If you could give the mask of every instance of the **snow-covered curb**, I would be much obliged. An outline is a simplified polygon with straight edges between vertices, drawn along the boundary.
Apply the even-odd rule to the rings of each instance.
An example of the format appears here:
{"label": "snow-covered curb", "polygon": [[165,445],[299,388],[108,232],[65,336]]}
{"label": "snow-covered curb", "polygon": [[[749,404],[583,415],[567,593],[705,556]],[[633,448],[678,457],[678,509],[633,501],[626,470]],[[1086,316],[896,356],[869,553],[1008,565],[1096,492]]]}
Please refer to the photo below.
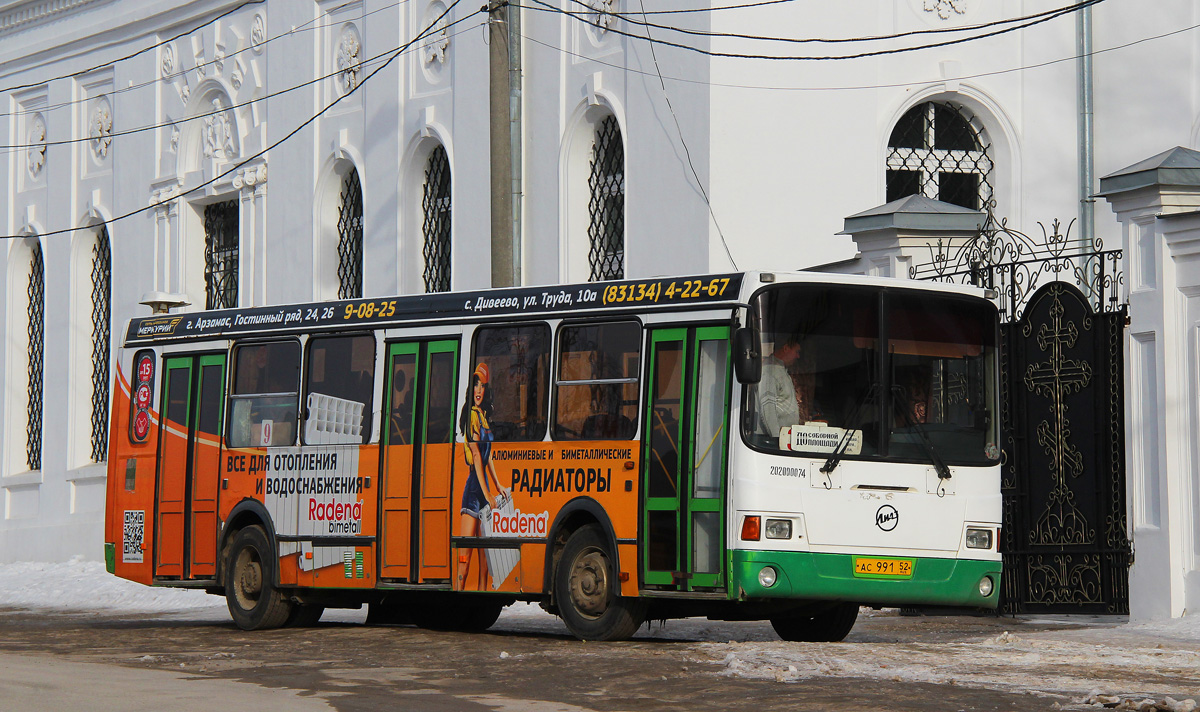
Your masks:
{"label": "snow-covered curb", "polygon": [[151,587],[118,578],[107,573],[103,563],[77,558],[65,563],[20,562],[0,565],[0,607],[50,611],[103,611],[116,614],[126,613],[175,612],[224,606],[224,599],[197,590]]}

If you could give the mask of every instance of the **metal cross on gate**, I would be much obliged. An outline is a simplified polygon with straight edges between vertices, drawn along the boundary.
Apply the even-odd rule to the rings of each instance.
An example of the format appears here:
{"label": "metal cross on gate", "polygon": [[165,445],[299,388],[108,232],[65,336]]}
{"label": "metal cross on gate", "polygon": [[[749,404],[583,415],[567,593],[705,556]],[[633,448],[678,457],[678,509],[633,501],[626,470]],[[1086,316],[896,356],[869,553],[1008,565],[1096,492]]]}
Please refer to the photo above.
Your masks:
{"label": "metal cross on gate", "polygon": [[1067,417],[1066,396],[1087,386],[1092,378],[1091,364],[1066,357],[1064,352],[1075,345],[1080,333],[1072,321],[1063,322],[1065,310],[1056,292],[1050,312],[1052,325],[1043,323],[1037,337],[1039,347],[1050,354],[1050,360],[1028,366],[1024,380],[1028,390],[1050,400],[1052,423],[1044,419],[1037,427],[1038,442],[1050,459],[1049,467],[1054,486],[1050,493],[1047,508],[1030,534],[1031,544],[1081,544],[1092,540],[1095,531],[1088,531],[1086,518],[1075,505],[1073,492],[1067,487],[1067,474],[1078,478],[1083,472],[1083,457],[1081,452],[1069,442],[1070,423]]}

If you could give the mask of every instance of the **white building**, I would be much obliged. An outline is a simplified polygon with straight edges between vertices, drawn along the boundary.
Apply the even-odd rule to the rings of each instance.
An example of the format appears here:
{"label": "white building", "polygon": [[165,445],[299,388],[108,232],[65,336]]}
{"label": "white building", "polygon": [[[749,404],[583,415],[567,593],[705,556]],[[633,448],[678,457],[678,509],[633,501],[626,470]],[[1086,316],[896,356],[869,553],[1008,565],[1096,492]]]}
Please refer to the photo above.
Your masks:
{"label": "white building", "polygon": [[[488,18],[473,4],[442,0],[302,0],[155,2],[148,0],[0,0],[0,234],[0,329],[6,344],[0,355],[0,561],[100,556],[108,340],[147,300],[186,302],[185,311],[217,304],[253,305],[491,285],[492,219]],[[537,285],[606,276],[803,267],[852,258],[857,246],[840,232],[844,218],[912,192],[967,205],[994,198],[997,213],[1019,226],[1080,214],[1081,175],[1085,184],[1174,146],[1200,147],[1200,98],[1196,93],[1200,7],[1194,0],[1104,1],[1092,11],[1094,134],[1082,129],[1076,15],[1052,16],[1066,0],[878,0],[849,4],[805,0],[757,4],[669,0],[529,0],[520,11],[517,121],[493,134],[515,148],[514,220],[497,228],[497,239],[514,243],[520,282]],[[1119,223],[1102,204],[1095,217],[1096,234],[1112,245],[1123,240]],[[940,46],[852,59],[801,59],[935,45]],[[836,43],[763,41],[748,37],[861,39]],[[866,270],[893,275],[903,264],[884,260]],[[510,28],[493,23],[494,42]]]}

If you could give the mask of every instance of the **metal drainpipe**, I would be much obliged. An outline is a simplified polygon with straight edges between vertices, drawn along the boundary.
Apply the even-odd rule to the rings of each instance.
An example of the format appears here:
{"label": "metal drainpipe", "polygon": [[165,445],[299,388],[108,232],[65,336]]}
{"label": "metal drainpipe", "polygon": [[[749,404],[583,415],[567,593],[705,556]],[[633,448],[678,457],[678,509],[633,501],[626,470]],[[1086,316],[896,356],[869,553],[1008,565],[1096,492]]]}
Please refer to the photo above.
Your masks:
{"label": "metal drainpipe", "polygon": [[510,146],[512,206],[512,284],[519,287],[522,283],[522,259],[523,145],[522,82],[522,57],[521,12],[518,6],[510,4],[508,8],[509,54],[509,86]]}
{"label": "metal drainpipe", "polygon": [[1094,134],[1092,41],[1092,10],[1089,5],[1076,12],[1078,100],[1078,164],[1079,218],[1083,245],[1082,250],[1090,250],[1094,240],[1095,216],[1093,192],[1094,178]]}

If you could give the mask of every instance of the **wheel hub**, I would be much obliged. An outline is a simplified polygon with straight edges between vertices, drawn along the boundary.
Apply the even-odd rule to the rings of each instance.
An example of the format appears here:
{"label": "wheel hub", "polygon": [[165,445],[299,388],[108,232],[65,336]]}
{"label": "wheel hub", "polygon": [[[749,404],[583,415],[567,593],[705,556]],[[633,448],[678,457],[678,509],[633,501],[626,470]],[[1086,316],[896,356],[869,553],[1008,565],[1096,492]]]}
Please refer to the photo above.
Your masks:
{"label": "wheel hub", "polygon": [[261,563],[243,553],[238,562],[234,584],[237,599],[239,604],[245,609],[251,609],[256,605],[262,590],[263,579]]}
{"label": "wheel hub", "polygon": [[609,591],[607,560],[600,551],[590,551],[577,558],[570,577],[570,589],[572,601],[576,610],[585,615],[595,618],[603,614],[608,607]]}

